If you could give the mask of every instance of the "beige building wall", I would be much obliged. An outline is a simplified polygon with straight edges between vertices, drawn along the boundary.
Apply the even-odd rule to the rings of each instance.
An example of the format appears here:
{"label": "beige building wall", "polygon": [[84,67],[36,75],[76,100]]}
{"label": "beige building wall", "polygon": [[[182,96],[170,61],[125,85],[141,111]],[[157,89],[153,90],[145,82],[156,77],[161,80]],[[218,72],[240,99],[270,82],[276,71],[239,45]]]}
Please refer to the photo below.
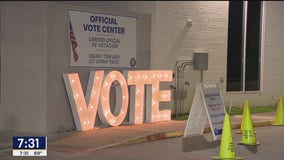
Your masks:
{"label": "beige building wall", "polygon": [[[28,133],[54,133],[67,131],[75,129],[73,118],[62,75],[65,73],[79,73],[82,86],[84,93],[86,90],[89,72],[95,70],[104,69],[102,68],[92,68],[68,67],[70,50],[69,37],[69,24],[68,9],[75,9],[85,11],[94,11],[133,16],[137,17],[137,58],[137,69],[150,69],[151,17],[149,14],[135,13],[125,9],[129,7],[127,2],[112,4],[108,2],[82,2],[22,2],[0,2],[1,16],[1,85],[0,131],[8,131]],[[106,9],[102,6],[112,6]],[[97,117],[97,123],[101,123]]]}
{"label": "beige building wall", "polygon": [[[164,2],[160,2],[156,2],[156,7],[155,11],[152,15],[154,21],[152,23],[152,41],[151,68],[155,69],[162,68],[175,70],[176,66],[175,65],[178,60],[188,60],[193,59],[193,54],[196,52],[207,52],[209,57],[208,70],[204,72],[204,82],[214,82],[219,83],[221,79],[226,79],[226,53],[227,49],[228,7],[228,2],[220,1],[212,1],[208,2],[204,1],[178,1],[180,2],[170,1]],[[196,86],[201,80],[201,72],[197,70],[193,70],[193,65],[188,65],[185,69],[184,80],[191,84],[183,86],[187,92],[187,96],[181,104],[184,112],[189,112],[193,98]],[[189,18],[192,22],[192,26],[190,27],[186,24]],[[220,83],[220,87],[223,91],[225,88],[225,83]],[[167,105],[168,108],[173,108],[174,102],[174,98],[172,103]]]}
{"label": "beige building wall", "polygon": [[[241,106],[245,99],[249,99],[252,106],[262,105],[267,106],[277,104],[277,97],[284,94],[283,76],[282,72],[284,68],[283,43],[284,32],[283,28],[284,2],[280,1],[265,1],[263,50],[262,59],[262,81],[261,92],[226,92],[226,73],[228,18],[228,1],[121,1],[55,2],[7,2],[0,2],[1,29],[0,31],[1,75],[0,131],[11,130],[15,132],[52,133],[74,129],[74,123],[62,77],[62,73],[78,72],[84,89],[86,87],[89,71],[96,69],[84,68],[76,68],[68,67],[69,41],[68,14],[66,9],[70,8],[89,11],[103,11],[111,13],[119,13],[129,15],[134,15],[138,17],[138,69],[171,69],[175,71],[177,62],[192,60],[195,52],[206,52],[209,56],[208,70],[204,71],[203,82],[213,82],[218,83],[226,105],[232,104]],[[188,85],[184,85],[186,97],[181,103],[183,107],[183,112],[189,112],[196,85],[201,81],[201,72],[193,69],[192,65],[187,65],[183,77]],[[173,96],[171,103],[162,103],[160,107],[174,110],[176,101]],[[170,88],[168,84],[163,84],[163,88]],[[191,27],[187,25],[189,19],[192,23]],[[172,86],[176,85],[173,80]]]}
{"label": "beige building wall", "polygon": [[278,96],[284,96],[283,75],[284,65],[283,67],[284,59],[283,55],[284,47],[283,42],[284,30],[280,26],[284,26],[284,19],[280,16],[284,14],[284,2],[268,1],[264,1],[264,14],[263,43],[262,50],[263,48],[262,59],[262,73],[261,80],[262,78],[261,92],[230,93],[226,93],[226,103],[229,104],[230,99],[233,98],[233,104],[236,105],[242,106],[245,99],[249,99],[252,106],[267,106],[276,105],[278,100]]}
{"label": "beige building wall", "polygon": [[[242,106],[245,99],[249,99],[252,106],[267,106],[276,105],[279,96],[284,96],[283,79],[282,73],[283,69],[283,53],[284,49],[282,44],[284,35],[284,31],[280,26],[284,24],[282,16],[284,11],[284,2],[276,2],[264,1],[264,7],[263,38],[262,55],[261,90],[256,92],[226,92],[226,74],[227,52],[228,16],[228,2],[224,1],[183,1],[175,2],[171,2],[156,2],[156,6],[155,10],[152,14],[152,41],[151,68],[155,69],[158,68],[175,69],[175,64],[177,60],[183,60],[193,59],[193,52],[207,52],[209,55],[208,71],[204,71],[204,82],[213,82],[218,83],[226,106],[228,107],[232,101],[232,106]],[[187,97],[184,102],[185,111],[189,111],[192,100],[195,87],[200,81],[200,71],[193,70],[192,66],[188,66],[185,70],[185,80],[190,82],[190,86],[185,86],[188,92]],[[192,22],[192,27],[190,28],[185,25],[189,18]],[[174,104],[167,104],[170,109]]]}

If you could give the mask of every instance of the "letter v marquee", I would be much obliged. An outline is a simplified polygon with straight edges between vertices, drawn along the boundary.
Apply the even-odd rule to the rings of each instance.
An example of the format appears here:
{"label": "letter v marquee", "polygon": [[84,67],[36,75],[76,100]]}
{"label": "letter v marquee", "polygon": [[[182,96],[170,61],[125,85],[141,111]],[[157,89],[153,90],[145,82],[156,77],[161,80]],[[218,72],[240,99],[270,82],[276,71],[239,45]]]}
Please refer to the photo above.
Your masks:
{"label": "letter v marquee", "polygon": [[78,73],[68,74],[63,74],[63,76],[68,96],[75,123],[77,130],[87,130],[93,128],[94,126],[96,115],[98,108],[99,97],[101,89],[102,81],[103,81],[104,71],[97,71],[95,75],[93,74],[96,72],[90,72],[89,79],[87,87],[86,95],[86,99],[85,99]]}

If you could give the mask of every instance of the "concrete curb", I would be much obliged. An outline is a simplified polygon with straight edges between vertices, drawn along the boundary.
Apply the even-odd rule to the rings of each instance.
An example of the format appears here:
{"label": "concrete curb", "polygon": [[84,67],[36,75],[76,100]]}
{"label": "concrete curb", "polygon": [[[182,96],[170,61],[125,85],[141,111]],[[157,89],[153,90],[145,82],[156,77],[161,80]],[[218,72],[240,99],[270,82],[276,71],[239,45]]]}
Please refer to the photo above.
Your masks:
{"label": "concrete curb", "polygon": [[[182,137],[184,133],[184,130],[180,130],[176,131],[173,131],[157,133],[150,135],[143,136],[130,139],[112,144],[105,146],[100,147],[92,149],[93,150],[103,149],[112,147],[116,147],[126,145],[142,143],[150,142],[159,140],[171,138]],[[265,121],[261,122],[257,122],[253,123],[253,126],[256,127],[267,126],[271,125],[273,121]],[[231,128],[234,129],[239,129],[241,125],[242,124],[231,124]],[[204,133],[208,133],[211,132],[211,128],[210,127],[205,127],[204,132]]]}

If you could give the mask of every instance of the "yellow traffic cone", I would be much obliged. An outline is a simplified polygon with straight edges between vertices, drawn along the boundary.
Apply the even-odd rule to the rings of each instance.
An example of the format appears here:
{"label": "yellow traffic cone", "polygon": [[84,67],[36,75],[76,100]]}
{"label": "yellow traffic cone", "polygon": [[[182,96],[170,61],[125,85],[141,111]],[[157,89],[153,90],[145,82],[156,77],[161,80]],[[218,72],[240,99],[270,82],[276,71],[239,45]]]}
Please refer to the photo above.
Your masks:
{"label": "yellow traffic cone", "polygon": [[238,144],[249,145],[253,145],[255,146],[260,144],[260,142],[256,142],[255,135],[255,134],[252,121],[250,112],[249,105],[248,100],[245,106],[244,106],[246,110],[244,117],[245,116],[243,127],[242,134],[242,141],[240,142],[238,142]]}
{"label": "yellow traffic cone", "polygon": [[[249,108],[249,102],[250,101],[246,100],[245,101],[243,108],[242,120],[240,128],[240,131],[236,133],[238,134],[242,134],[243,128],[245,121],[245,116],[248,108]],[[244,107],[247,106],[248,106],[248,107]],[[255,133],[256,135],[256,132]]]}
{"label": "yellow traffic cone", "polygon": [[242,134],[243,127],[245,118],[245,114],[246,114],[247,107],[244,106],[249,105],[248,100],[245,100],[245,102],[243,108],[242,120],[240,128],[240,131],[236,133],[238,134]]}
{"label": "yellow traffic cone", "polygon": [[238,157],[236,157],[235,150],[235,148],[232,136],[232,132],[231,128],[230,119],[228,114],[225,114],[224,120],[223,129],[221,137],[221,141],[219,153],[219,156],[213,156],[212,159],[215,160],[242,160],[242,158]]}
{"label": "yellow traffic cone", "polygon": [[284,112],[283,105],[282,96],[279,96],[278,104],[276,114],[276,120],[273,124],[272,122],[272,125],[284,125]]}

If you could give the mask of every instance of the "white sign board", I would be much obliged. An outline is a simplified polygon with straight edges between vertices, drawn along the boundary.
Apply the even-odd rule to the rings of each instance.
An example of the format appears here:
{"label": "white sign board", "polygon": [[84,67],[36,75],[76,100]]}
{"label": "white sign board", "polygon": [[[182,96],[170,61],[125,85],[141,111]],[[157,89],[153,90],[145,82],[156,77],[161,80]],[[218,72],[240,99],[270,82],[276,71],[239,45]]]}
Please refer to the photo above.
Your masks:
{"label": "white sign board", "polygon": [[185,130],[184,135],[184,137],[195,135],[201,135],[203,134],[206,123],[207,117],[209,122],[213,136],[214,140],[220,139],[221,137],[223,125],[224,117],[226,113],[225,106],[221,95],[218,87],[216,83],[200,83],[196,88],[195,94],[189,115],[189,116]]}
{"label": "white sign board", "polygon": [[114,68],[127,67],[135,67],[137,59],[136,56],[137,49],[136,38],[137,40],[136,24],[137,18],[135,17],[124,16],[91,12],[69,10],[70,36],[70,66],[87,67],[110,67]]}

